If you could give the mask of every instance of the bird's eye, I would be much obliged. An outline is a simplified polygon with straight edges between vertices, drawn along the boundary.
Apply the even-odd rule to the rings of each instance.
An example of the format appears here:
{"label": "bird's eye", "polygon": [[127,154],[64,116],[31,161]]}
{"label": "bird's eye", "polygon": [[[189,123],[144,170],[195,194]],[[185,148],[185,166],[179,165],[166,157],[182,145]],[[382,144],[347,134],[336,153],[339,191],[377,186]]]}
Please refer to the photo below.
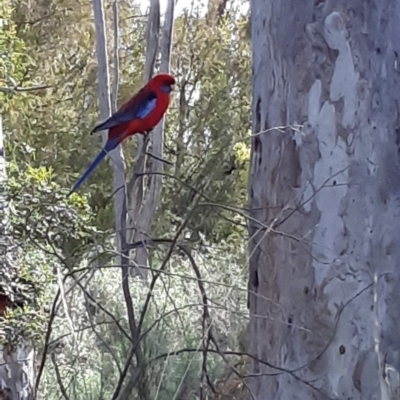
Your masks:
{"label": "bird's eye", "polygon": [[161,88],[161,90],[165,93],[169,94],[170,93],[172,89],[171,85],[162,85]]}

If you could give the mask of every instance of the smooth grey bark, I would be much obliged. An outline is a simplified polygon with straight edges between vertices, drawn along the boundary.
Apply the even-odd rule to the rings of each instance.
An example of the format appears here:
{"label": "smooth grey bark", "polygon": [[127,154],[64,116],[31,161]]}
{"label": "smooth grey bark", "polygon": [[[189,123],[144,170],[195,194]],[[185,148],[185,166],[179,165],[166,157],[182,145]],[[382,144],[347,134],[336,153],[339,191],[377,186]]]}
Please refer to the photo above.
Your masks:
{"label": "smooth grey bark", "polygon": [[[133,342],[137,341],[139,333],[135,318],[134,309],[128,280],[129,260],[128,262],[129,249],[127,245],[126,222],[127,224],[126,199],[125,165],[121,146],[118,147],[109,153],[112,162],[114,179],[113,184],[114,197],[113,195],[117,246],[117,250],[120,255],[121,275],[122,287],[127,311],[127,315],[131,337]],[[107,52],[107,36],[105,26],[104,5],[102,0],[93,0],[93,7],[96,30],[96,45],[98,65],[99,105],[101,118],[105,119],[111,114],[111,96],[108,55]],[[125,362],[125,373],[121,375],[114,392],[113,399],[125,399],[129,394],[127,391],[122,389],[125,378],[129,369],[130,377],[130,381],[129,385],[133,387],[137,384],[143,371],[143,359],[141,345],[137,344],[132,349]],[[118,46],[118,14],[117,9],[118,5],[116,2],[114,10],[114,28],[115,42]],[[118,73],[114,70],[115,74],[114,84],[116,87],[114,93],[116,99],[118,88]],[[103,131],[103,144],[107,139],[107,133]],[[115,49],[115,60],[118,60],[118,49]],[[132,362],[135,354],[136,362]],[[119,62],[115,62],[115,68]]]}
{"label": "smooth grey bark", "polygon": [[[164,123],[165,119],[164,116],[151,134],[152,146],[151,153],[157,157],[152,157],[149,172],[147,189],[144,193],[143,186],[143,179],[137,179],[131,195],[131,202],[130,213],[132,224],[135,228],[135,233],[133,241],[144,240],[148,239],[156,211],[160,201],[161,192],[163,180],[163,162],[159,160],[163,158],[164,136]],[[145,82],[152,77],[156,57],[158,53],[159,46],[160,16],[160,7],[159,0],[151,0],[149,18],[147,26],[147,44],[146,59]],[[160,57],[161,55],[160,73],[170,73],[170,64],[174,18],[175,0],[168,0],[164,22],[161,30]],[[141,275],[146,276],[149,269],[140,269],[140,266],[148,266],[148,253],[145,247],[137,248],[134,263],[134,268],[131,269],[132,276]],[[144,171],[144,160],[139,157],[143,152],[143,138],[138,149],[139,153],[137,166],[135,166],[135,172]]]}
{"label": "smooth grey bark", "polygon": [[[146,141],[143,136],[137,135],[138,145],[136,155],[136,161],[134,167],[134,175],[128,186],[129,194],[129,227],[130,237],[129,242],[133,242],[136,240],[146,239],[146,232],[141,230],[140,214],[144,211],[143,205],[145,192],[144,185],[145,179],[144,175],[138,176],[145,173],[146,161],[146,154],[148,142],[148,137]],[[159,48],[160,20],[160,5],[159,0],[150,0],[150,5],[146,29],[146,58],[143,84],[146,84],[153,76],[155,64]],[[148,273],[147,269],[140,268],[140,266],[148,267],[148,250],[144,247],[137,250],[133,260],[134,267],[130,269],[131,276],[136,276],[145,277]]]}
{"label": "smooth grey bark", "polygon": [[[250,204],[250,246],[249,303],[251,318],[249,331],[250,353],[260,360],[253,362],[251,386],[255,399],[305,399],[398,400],[400,396],[399,381],[400,359],[400,213],[399,115],[400,71],[398,61],[400,50],[400,3],[395,0],[365,1],[361,0],[299,1],[252,0],[253,90],[253,135],[249,190]],[[266,131],[271,127],[302,124],[300,132],[292,129]],[[266,362],[293,372],[283,372],[267,366]]]}
{"label": "smooth grey bark", "polygon": [[[7,334],[0,328],[0,335],[4,341],[0,347],[0,399],[9,400],[30,400],[34,399],[34,392],[35,376],[34,372],[35,352],[33,348],[28,342],[22,343],[18,346],[7,343],[6,340]],[[6,172],[6,163],[4,153],[4,139],[2,127],[2,119],[0,114],[0,215],[0,267],[3,271],[8,269],[12,261],[8,253],[9,241],[7,237],[8,214],[4,196],[4,183],[7,177]]]}
{"label": "smooth grey bark", "polygon": [[[93,7],[94,19],[96,30],[96,50],[98,65],[98,84],[99,104],[100,116],[101,120],[107,119],[111,114],[111,95],[109,66],[107,50],[107,36],[105,26],[105,21],[103,0],[92,0]],[[116,231],[118,234],[121,230],[122,219],[125,218],[123,208],[125,193],[125,164],[121,146],[117,146],[117,148],[109,153],[113,170],[113,192],[115,192],[113,197]],[[102,136],[103,146],[106,142],[108,137],[108,131],[102,131]],[[117,234],[118,250],[120,253],[121,247],[119,235]]]}

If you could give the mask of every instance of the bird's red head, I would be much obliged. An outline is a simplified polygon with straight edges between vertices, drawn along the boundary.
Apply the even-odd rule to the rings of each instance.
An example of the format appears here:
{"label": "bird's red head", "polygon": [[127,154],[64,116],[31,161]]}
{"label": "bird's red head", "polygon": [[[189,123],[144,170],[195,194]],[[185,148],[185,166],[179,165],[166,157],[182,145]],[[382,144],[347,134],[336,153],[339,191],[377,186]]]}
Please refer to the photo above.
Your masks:
{"label": "bird's red head", "polygon": [[153,86],[154,85],[159,88],[161,88],[162,92],[169,93],[173,90],[172,86],[176,83],[175,79],[172,75],[168,74],[159,74],[155,76],[154,76],[149,83]]}

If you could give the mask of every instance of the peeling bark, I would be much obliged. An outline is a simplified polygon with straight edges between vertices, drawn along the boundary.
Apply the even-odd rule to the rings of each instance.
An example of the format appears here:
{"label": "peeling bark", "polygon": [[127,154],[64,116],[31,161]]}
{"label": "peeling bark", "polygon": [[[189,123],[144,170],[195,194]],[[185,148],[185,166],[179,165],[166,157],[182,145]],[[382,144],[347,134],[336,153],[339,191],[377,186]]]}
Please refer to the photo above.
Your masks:
{"label": "peeling bark", "polygon": [[400,211],[399,116],[400,70],[397,59],[400,52],[400,3],[393,0],[373,1],[294,1],[252,0],[253,86],[253,134],[278,126],[303,125],[301,130],[270,131],[253,136],[249,192],[252,221],[250,225],[249,305],[252,316],[249,329],[251,353],[259,359],[291,371],[269,376],[277,370],[259,362],[253,362],[253,373],[262,375],[251,378],[251,388],[256,399],[390,399],[399,400],[400,343],[398,337],[400,330],[400,245]]}

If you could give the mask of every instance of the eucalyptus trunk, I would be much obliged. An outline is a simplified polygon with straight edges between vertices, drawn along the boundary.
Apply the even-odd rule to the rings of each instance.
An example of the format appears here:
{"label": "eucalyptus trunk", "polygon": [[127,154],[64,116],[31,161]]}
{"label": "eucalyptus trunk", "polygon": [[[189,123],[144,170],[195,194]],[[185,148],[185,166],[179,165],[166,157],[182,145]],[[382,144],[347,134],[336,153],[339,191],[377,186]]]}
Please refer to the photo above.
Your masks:
{"label": "eucalyptus trunk", "polygon": [[[0,282],[0,338],[1,342],[0,349],[0,400],[34,400],[34,390],[35,381],[34,369],[35,353],[33,348],[28,341],[25,342],[21,339],[17,345],[10,340],[10,333],[5,320],[3,319],[6,307],[12,305],[3,287],[6,282]],[[0,114],[0,276],[7,275],[11,275],[10,271],[15,271],[10,254],[10,237],[8,237],[8,219],[7,204],[5,204],[4,189],[4,183],[7,178],[6,171],[6,165],[4,153],[4,139],[2,127],[2,119]]]}
{"label": "eucalyptus trunk", "polygon": [[337,0],[333,1],[295,0],[252,0],[253,88],[253,135],[249,190],[250,204],[250,247],[249,306],[251,311],[249,352],[255,357],[252,367],[251,390],[255,399],[392,399],[399,400],[400,339],[400,224],[399,105],[400,3],[395,0]]}

